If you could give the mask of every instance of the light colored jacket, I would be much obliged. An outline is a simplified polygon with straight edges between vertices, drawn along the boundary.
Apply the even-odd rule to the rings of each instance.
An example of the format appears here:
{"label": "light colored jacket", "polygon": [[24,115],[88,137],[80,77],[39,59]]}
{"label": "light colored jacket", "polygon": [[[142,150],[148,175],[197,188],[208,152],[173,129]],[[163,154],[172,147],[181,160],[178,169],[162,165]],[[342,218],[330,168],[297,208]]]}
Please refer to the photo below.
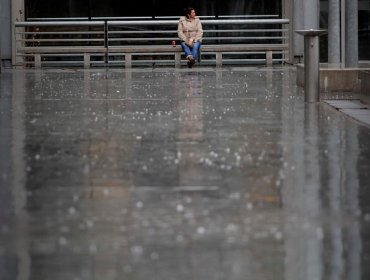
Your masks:
{"label": "light colored jacket", "polygon": [[195,16],[195,19],[189,19],[184,16],[183,16],[179,18],[178,29],[178,37],[179,37],[181,41],[188,42],[189,38],[194,38],[195,40],[193,41],[197,42],[198,41],[202,41],[203,31],[201,23],[199,18]]}

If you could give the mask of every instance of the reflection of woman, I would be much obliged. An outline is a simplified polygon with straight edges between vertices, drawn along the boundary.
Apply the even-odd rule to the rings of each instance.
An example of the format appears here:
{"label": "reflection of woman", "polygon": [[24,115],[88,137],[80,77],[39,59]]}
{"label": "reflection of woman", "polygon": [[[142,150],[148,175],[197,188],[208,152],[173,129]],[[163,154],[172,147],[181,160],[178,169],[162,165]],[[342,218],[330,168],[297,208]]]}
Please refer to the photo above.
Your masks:
{"label": "reflection of woman", "polygon": [[190,68],[195,64],[195,60],[197,60],[203,34],[202,26],[200,20],[196,15],[194,8],[189,7],[184,10],[184,16],[180,17],[178,25],[178,36],[181,41],[181,45],[186,57],[188,66]]}

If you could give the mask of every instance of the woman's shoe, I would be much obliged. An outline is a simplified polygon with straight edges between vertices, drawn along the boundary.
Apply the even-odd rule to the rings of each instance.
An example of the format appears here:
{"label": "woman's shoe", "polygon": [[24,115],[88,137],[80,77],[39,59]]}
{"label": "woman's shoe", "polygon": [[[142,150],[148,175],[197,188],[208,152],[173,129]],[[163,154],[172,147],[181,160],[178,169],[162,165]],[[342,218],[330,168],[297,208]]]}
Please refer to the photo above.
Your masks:
{"label": "woman's shoe", "polygon": [[190,56],[187,56],[187,61],[188,59],[187,64],[190,69],[191,67],[192,69],[192,67],[195,63],[195,61],[192,55],[188,55]]}

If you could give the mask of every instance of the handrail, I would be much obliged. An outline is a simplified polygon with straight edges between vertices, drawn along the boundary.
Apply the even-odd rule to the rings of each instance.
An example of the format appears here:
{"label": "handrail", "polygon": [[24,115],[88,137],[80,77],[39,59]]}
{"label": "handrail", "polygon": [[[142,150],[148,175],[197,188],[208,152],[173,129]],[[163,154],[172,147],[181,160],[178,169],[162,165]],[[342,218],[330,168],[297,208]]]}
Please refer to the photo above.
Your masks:
{"label": "handrail", "polygon": [[[202,20],[202,25],[213,24],[287,24],[289,23],[289,19],[215,19],[213,20]],[[145,21],[139,20],[135,20],[133,21],[107,21],[108,26],[109,25],[161,25],[165,25],[178,24],[178,20],[155,20]]]}
{"label": "handrail", "polygon": [[28,19],[27,17],[27,21],[72,21],[83,20],[85,21],[90,19],[87,17],[72,17],[56,18],[33,18],[29,17]]}
{"label": "handrail", "polygon": [[[147,19],[151,20],[156,19],[177,19],[181,16],[153,16],[155,17],[149,16],[134,16],[130,17],[91,17],[91,20],[95,21],[96,20],[136,20]],[[277,18],[280,16],[278,15],[220,15],[216,16],[214,15],[212,16],[199,16],[200,19],[207,18],[219,19],[226,18]],[[26,21],[76,21],[80,20],[85,21],[90,19],[87,17],[75,17],[53,18],[44,18],[40,17],[34,18],[30,17],[26,19],[28,20]]]}
{"label": "handrail", "polygon": [[16,22],[14,23],[15,27],[20,27],[39,26],[104,26],[105,22],[103,21],[30,21],[32,22],[25,21],[27,22]]}
{"label": "handrail", "polygon": [[[108,25],[157,25],[174,24],[178,24],[178,20],[146,20],[148,21],[139,20],[121,21],[116,20],[112,21],[34,21],[19,22],[15,22],[15,27],[40,26],[81,26],[85,25],[94,26],[103,25],[107,22]],[[202,20],[202,25],[213,24],[288,24],[290,19],[214,19],[212,20]]]}

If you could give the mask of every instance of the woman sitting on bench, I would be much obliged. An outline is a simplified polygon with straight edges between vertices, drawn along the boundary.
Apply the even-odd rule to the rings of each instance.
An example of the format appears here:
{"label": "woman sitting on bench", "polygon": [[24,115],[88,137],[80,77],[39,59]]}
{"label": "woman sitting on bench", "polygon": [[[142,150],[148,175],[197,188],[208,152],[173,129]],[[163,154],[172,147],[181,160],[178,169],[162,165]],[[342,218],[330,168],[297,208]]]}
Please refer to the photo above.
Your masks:
{"label": "woman sitting on bench", "polygon": [[203,37],[203,31],[202,26],[200,20],[196,15],[194,8],[189,7],[184,10],[184,16],[180,17],[178,25],[178,36],[181,41],[181,45],[186,57],[188,67],[190,68],[194,65],[196,60],[198,60],[198,56],[201,45],[202,35]]}

